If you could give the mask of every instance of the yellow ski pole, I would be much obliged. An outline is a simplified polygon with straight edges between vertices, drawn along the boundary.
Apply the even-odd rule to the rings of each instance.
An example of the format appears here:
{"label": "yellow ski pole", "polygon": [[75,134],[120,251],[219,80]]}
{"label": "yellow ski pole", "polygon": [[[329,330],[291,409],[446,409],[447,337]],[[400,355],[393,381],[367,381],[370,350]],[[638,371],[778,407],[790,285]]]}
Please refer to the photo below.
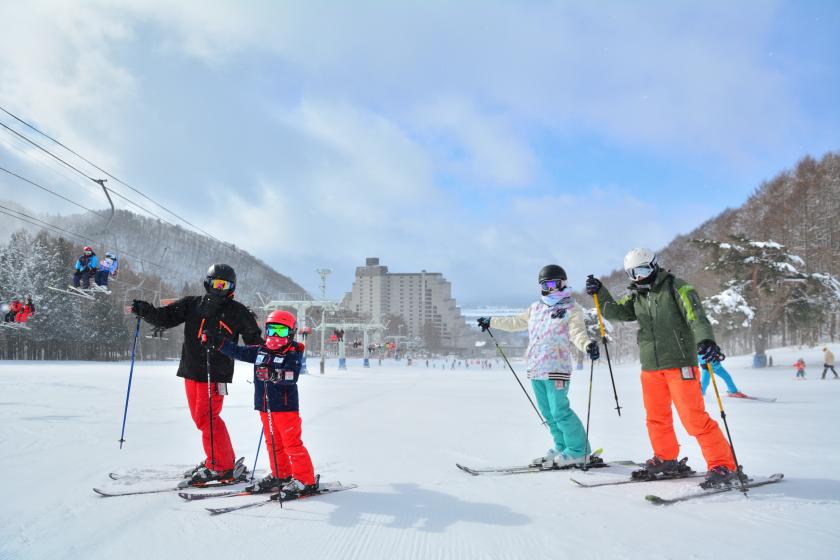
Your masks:
{"label": "yellow ski pole", "polygon": [[605,331],[603,319],[601,313],[599,301],[597,294],[593,294],[593,298],[596,310],[601,335],[606,357],[616,404],[615,408],[617,411],[619,416],[621,416],[621,409],[617,395],[617,392],[614,380],[613,370],[612,370],[610,357],[608,349],[608,343]]}
{"label": "yellow ski pole", "polygon": [[726,415],[718,389],[710,360],[706,360],[706,366],[710,376],[712,383],[719,408],[720,415],[723,421],[725,427],[727,438],[729,442],[736,468],[736,474],[741,484],[741,490],[747,497],[747,490],[742,476],[740,464],[738,462],[727,421]]}

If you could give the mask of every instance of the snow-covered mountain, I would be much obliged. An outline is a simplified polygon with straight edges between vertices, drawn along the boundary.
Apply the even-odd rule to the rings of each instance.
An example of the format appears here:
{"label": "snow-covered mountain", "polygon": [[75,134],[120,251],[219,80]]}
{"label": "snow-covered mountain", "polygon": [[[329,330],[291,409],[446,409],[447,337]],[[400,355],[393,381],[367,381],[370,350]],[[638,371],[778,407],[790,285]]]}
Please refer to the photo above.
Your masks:
{"label": "snow-covered mountain", "polygon": [[[289,277],[282,274],[249,253],[230,244],[221,243],[205,236],[158,220],[141,216],[125,210],[117,210],[112,221],[105,232],[101,231],[104,223],[91,214],[53,217],[50,222],[72,231],[102,240],[102,245],[93,248],[100,255],[109,250],[123,256],[120,266],[129,266],[136,273],[148,272],[159,276],[175,291],[180,292],[185,284],[196,287],[200,284],[209,265],[222,262],[232,265],[237,272],[239,288],[236,295],[241,299],[254,303],[259,302],[258,293],[264,297],[288,294],[308,298],[306,291]],[[124,255],[136,255],[141,260]]]}

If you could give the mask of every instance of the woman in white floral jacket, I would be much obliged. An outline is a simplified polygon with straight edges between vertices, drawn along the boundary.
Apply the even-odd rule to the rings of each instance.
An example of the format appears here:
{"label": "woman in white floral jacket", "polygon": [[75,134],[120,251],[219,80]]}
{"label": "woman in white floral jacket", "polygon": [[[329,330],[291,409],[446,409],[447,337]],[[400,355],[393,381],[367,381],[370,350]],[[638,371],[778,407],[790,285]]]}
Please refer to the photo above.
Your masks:
{"label": "woman in white floral jacket", "polygon": [[494,328],[506,331],[517,331],[528,330],[529,340],[527,351],[527,375],[531,382],[538,406],[549,427],[554,443],[553,449],[534,461],[546,467],[553,465],[562,467],[582,464],[591,451],[584,428],[579,418],[570,406],[568,393],[573,363],[571,352],[572,343],[592,359],[599,359],[598,344],[590,339],[584,322],[582,309],[571,297],[571,291],[566,284],[567,277],[563,268],[557,265],[546,265],[540,272],[538,280],[542,296],[519,315],[507,317],[480,318],[478,322],[481,329]]}

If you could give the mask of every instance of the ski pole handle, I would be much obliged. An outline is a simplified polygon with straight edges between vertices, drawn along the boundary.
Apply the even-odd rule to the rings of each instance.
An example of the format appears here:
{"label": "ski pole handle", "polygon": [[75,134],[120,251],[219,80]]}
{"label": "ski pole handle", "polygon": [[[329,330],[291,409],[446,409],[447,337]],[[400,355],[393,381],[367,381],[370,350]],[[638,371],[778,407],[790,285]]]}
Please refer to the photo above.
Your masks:
{"label": "ski pole handle", "polygon": [[601,335],[602,339],[606,339],[604,324],[603,319],[601,313],[599,301],[597,294],[593,294],[593,298],[595,306]]}

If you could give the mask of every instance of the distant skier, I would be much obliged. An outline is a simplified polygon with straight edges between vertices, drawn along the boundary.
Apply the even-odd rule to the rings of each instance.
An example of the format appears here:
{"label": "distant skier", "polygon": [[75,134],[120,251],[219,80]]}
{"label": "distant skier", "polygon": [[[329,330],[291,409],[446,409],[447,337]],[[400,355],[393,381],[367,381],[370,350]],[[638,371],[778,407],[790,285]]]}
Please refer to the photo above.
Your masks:
{"label": "distant skier", "polygon": [[[740,392],[734,382],[730,374],[719,361],[711,361],[712,369],[715,375],[723,380],[726,384],[728,396],[738,398],[746,398],[745,394]],[[704,397],[710,381],[710,377],[706,362],[701,355],[698,354],[698,362],[701,373],[701,390]]]}
{"label": "distant skier", "polygon": [[631,281],[631,294],[616,302],[602,282],[593,276],[586,281],[586,293],[597,294],[604,318],[628,322],[637,321],[639,326],[638,339],[640,350],[642,391],[647,418],[647,427],[654,454],[643,469],[634,473],[634,477],[677,476],[686,468],[678,462],[679,446],[673,426],[672,403],[676,408],[680,419],[687,432],[696,438],[708,465],[706,483],[710,485],[730,484],[739,478],[731,448],[717,424],[706,411],[698,377],[697,354],[712,363],[723,360],[724,356],[714,340],[714,335],[697,293],[691,285],[660,268],[655,253],[648,249],[633,249],[624,257],[624,269]]}
{"label": "distant skier", "polygon": [[21,304],[20,309],[15,317],[15,321],[19,323],[26,323],[29,319],[35,312],[35,307],[32,301],[32,297],[28,295],[25,303]]}
{"label": "distant skier", "polygon": [[806,367],[805,362],[803,358],[799,358],[793,365],[796,370],[796,378],[798,379],[800,378],[804,380],[806,376],[805,366]]}
{"label": "distant skier", "polygon": [[4,322],[15,322],[17,314],[21,311],[22,305],[20,301],[15,299],[10,302],[8,310],[4,317]]}
{"label": "distant skier", "polygon": [[318,486],[310,456],[302,441],[301,418],[299,412],[299,399],[297,383],[300,372],[304,345],[295,341],[296,320],[294,315],[286,311],[273,311],[265,320],[265,342],[257,345],[239,346],[222,334],[205,333],[204,340],[222,353],[237,360],[254,363],[254,396],[255,410],[259,410],[271,469],[270,474],[246,489],[254,493],[274,492],[282,490],[285,494],[303,495],[317,491]]}
{"label": "distant skier", "polygon": [[834,379],[840,378],[837,373],[834,367],[835,363],[834,361],[835,359],[833,353],[826,347],[823,348],[824,356],[824,368],[821,379],[825,379],[827,373],[829,369],[831,370],[834,375]]}
{"label": "distant skier", "polygon": [[73,287],[79,288],[81,283],[82,289],[90,289],[90,280],[95,274],[98,268],[98,259],[90,246],[84,246],[83,253],[77,260],[74,266],[75,270],[73,278]]}
{"label": "distant skier", "polygon": [[95,275],[95,283],[99,286],[107,288],[109,277],[117,277],[119,262],[113,252],[107,252],[104,259],[100,262]]}
{"label": "distant skier", "polygon": [[[209,268],[204,281],[206,294],[202,296],[187,296],[159,309],[144,300],[133,300],[132,311],[155,327],[171,328],[184,323],[184,341],[177,375],[184,378],[187,398],[193,421],[201,432],[206,459],[185,474],[190,484],[200,484],[212,481],[226,482],[238,479],[244,473],[235,471],[235,455],[225,423],[220,416],[227,389],[226,385],[232,381],[235,361],[224,355],[209,351],[202,346],[200,336],[204,331],[216,334],[222,333],[235,343],[241,335],[246,344],[256,345],[262,342],[260,329],[253,314],[247,307],[233,299],[236,286],[236,275],[233,268],[225,264],[215,264]],[[208,392],[212,393],[211,406],[208,402]],[[211,387],[208,391],[208,364]]]}
{"label": "distant skier", "polygon": [[542,296],[522,313],[511,317],[482,317],[477,320],[482,331],[492,328],[508,331],[528,330],[529,338],[527,350],[527,371],[538,406],[549,428],[555,445],[542,457],[535,459],[534,463],[545,467],[582,465],[591,451],[583,425],[570,406],[568,395],[572,369],[572,344],[588,354],[593,361],[600,357],[597,343],[589,339],[581,308],[571,297],[571,289],[566,285],[567,275],[562,267],[553,264],[543,267],[539,273],[537,282]]}

